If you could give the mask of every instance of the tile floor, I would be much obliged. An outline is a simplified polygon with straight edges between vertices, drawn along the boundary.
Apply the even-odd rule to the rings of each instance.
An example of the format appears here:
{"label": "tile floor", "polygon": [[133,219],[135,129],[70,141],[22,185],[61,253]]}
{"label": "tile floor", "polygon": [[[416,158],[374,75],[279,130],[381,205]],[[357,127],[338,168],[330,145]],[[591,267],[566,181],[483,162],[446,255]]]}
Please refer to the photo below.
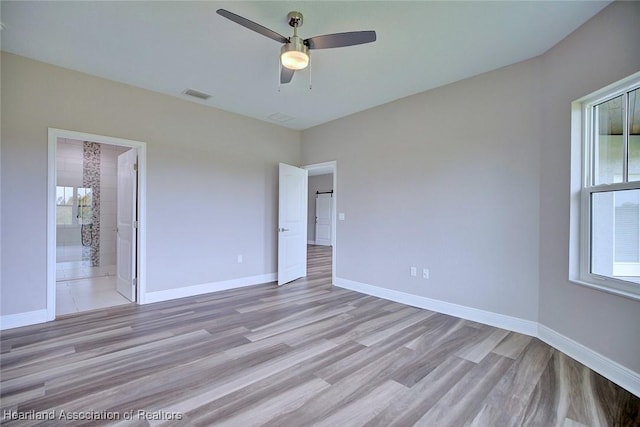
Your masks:
{"label": "tile floor", "polygon": [[109,307],[130,303],[131,302],[116,291],[116,265],[92,267],[90,260],[83,260],[83,246],[58,246],[56,252],[56,316]]}
{"label": "tile floor", "polygon": [[109,307],[132,303],[116,291],[116,278],[113,274],[109,276],[95,277],[74,280],[58,281],[56,285],[56,316]]}
{"label": "tile floor", "polygon": [[60,262],[77,261],[84,259],[82,258],[90,259],[90,248],[79,245],[68,245],[56,244],[56,260],[59,264]]}
{"label": "tile floor", "polygon": [[96,267],[91,267],[90,253],[85,250],[90,249],[79,245],[57,245],[56,250],[56,277],[58,281],[110,275],[116,275],[116,265],[111,265]]}
{"label": "tile floor", "polygon": [[57,281],[71,280],[103,276],[116,276],[116,265],[95,267],[91,267],[91,261],[66,261],[60,262],[59,260],[56,264],[56,277]]}

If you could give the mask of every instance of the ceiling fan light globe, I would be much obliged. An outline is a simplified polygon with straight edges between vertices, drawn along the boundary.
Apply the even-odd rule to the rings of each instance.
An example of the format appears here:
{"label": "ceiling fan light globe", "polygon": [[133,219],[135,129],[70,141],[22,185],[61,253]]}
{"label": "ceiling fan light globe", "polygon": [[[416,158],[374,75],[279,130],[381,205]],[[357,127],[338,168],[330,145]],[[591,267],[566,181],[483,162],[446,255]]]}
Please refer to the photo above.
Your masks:
{"label": "ceiling fan light globe", "polygon": [[303,69],[307,67],[309,62],[309,57],[306,53],[302,52],[294,51],[286,51],[281,54],[281,62],[283,66],[289,69],[294,70],[299,70]]}
{"label": "ceiling fan light globe", "polygon": [[281,62],[283,67],[293,70],[300,70],[306,68],[309,63],[309,49],[298,36],[295,35],[290,38],[290,42],[282,46],[281,51]]}

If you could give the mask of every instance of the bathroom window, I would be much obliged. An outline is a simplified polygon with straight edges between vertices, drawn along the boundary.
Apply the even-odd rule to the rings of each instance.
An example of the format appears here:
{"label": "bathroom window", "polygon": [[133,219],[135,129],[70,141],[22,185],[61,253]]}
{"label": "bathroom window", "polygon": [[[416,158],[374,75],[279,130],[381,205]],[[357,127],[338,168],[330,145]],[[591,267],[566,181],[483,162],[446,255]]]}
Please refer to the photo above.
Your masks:
{"label": "bathroom window", "polygon": [[56,225],[74,225],[73,217],[74,195],[74,187],[58,186],[56,188]]}
{"label": "bathroom window", "polygon": [[92,205],[92,188],[77,188],[77,202],[78,211],[76,216],[79,224],[84,225],[90,224],[93,222]]}
{"label": "bathroom window", "polygon": [[92,189],[83,187],[56,186],[56,225],[61,226],[86,225],[93,223],[92,198]]}

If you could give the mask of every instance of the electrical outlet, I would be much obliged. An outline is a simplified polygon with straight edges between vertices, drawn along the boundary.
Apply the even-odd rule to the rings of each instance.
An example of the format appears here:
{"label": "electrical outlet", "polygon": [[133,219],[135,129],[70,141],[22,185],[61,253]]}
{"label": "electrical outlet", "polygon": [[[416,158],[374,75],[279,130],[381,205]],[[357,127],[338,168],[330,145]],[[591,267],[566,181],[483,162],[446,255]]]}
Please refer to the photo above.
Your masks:
{"label": "electrical outlet", "polygon": [[429,270],[425,268],[423,270],[423,279],[429,279]]}
{"label": "electrical outlet", "polygon": [[237,257],[237,263],[242,263],[243,261],[243,255],[239,254]]}
{"label": "electrical outlet", "polygon": [[412,266],[411,268],[410,266],[410,274],[412,277],[416,277],[417,275],[417,268]]}

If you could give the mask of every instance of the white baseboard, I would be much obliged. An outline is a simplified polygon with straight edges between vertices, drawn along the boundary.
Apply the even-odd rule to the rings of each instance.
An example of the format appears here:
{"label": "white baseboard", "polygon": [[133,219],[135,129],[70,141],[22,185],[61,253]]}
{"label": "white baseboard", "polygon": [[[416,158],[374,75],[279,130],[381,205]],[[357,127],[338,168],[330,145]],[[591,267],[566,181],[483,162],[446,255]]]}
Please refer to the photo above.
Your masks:
{"label": "white baseboard", "polygon": [[346,279],[336,277],[335,284],[336,286],[412,306],[438,312],[508,330],[517,332],[532,336],[537,336],[537,322],[526,320],[469,307],[428,298],[398,291],[366,284]]}
{"label": "white baseboard", "polygon": [[544,325],[538,324],[538,338],[574,359],[627,390],[635,395],[640,397],[640,374],[637,373],[619,364],[591,349],[567,337]]}
{"label": "white baseboard", "polygon": [[393,301],[458,317],[536,337],[581,363],[637,396],[640,396],[640,375],[579,343],[537,322],[522,319],[423,297],[336,277],[334,284],[339,287]]}
{"label": "white baseboard", "polygon": [[197,295],[249,286],[276,281],[277,279],[277,273],[271,273],[269,274],[259,275],[223,281],[206,283],[179,288],[175,288],[161,291],[146,292],[142,304],[152,303],[193,296]]}
{"label": "white baseboard", "polygon": [[48,313],[46,309],[34,311],[0,316],[0,330],[4,330],[14,328],[47,322],[48,320]]}
{"label": "white baseboard", "polygon": [[310,245],[314,245],[316,244],[315,241],[316,240],[308,240],[307,244]]}

